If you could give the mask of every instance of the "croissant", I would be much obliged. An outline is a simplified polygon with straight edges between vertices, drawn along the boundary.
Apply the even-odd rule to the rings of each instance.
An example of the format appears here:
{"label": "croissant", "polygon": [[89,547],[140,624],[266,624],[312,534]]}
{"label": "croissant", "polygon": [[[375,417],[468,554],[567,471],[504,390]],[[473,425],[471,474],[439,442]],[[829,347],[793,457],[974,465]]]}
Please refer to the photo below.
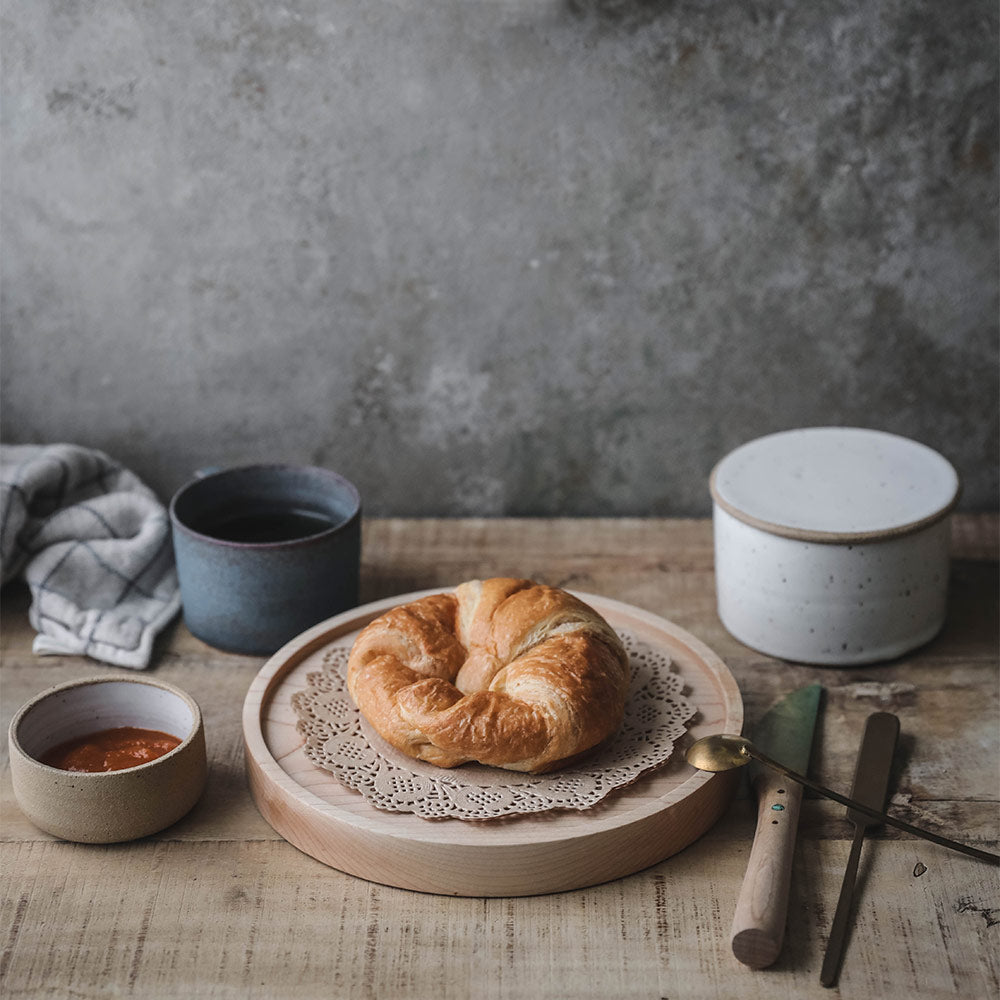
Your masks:
{"label": "croissant", "polygon": [[449,768],[471,761],[521,772],[540,773],[557,769],[604,740],[621,725],[629,682],[628,657],[615,631],[595,610],[565,591],[524,579],[497,578],[464,582],[451,593],[434,594],[394,608],[369,623],[356,637],[348,661],[348,690],[363,716],[388,743],[411,757]]}

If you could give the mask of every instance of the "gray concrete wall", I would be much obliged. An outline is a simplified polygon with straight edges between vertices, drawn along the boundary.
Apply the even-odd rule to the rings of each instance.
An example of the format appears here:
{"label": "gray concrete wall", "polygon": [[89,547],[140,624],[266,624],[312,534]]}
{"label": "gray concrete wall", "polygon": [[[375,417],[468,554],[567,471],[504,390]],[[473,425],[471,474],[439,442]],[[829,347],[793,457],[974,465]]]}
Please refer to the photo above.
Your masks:
{"label": "gray concrete wall", "polygon": [[961,470],[966,510],[998,506],[997,8],[993,0],[771,0],[764,2],[485,0],[227,0],[5,0],[3,27],[3,277],[2,434],[8,442],[68,440],[106,449],[167,494],[197,466],[276,458],[326,464],[358,482],[369,514],[706,514],[710,467],[736,444],[778,428],[819,424],[869,425],[914,437],[942,450]]}

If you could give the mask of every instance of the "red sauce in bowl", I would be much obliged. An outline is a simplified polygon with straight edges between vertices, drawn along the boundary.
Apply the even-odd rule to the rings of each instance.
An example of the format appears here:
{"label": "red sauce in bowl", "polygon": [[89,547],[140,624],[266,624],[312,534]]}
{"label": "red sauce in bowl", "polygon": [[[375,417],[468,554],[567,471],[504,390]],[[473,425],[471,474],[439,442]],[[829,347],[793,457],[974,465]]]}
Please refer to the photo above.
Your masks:
{"label": "red sauce in bowl", "polygon": [[62,743],[45,753],[40,759],[43,764],[69,771],[86,772],[100,772],[126,769],[143,764],[163,756],[182,742],[179,738],[164,732],[132,727],[120,727],[100,731]]}

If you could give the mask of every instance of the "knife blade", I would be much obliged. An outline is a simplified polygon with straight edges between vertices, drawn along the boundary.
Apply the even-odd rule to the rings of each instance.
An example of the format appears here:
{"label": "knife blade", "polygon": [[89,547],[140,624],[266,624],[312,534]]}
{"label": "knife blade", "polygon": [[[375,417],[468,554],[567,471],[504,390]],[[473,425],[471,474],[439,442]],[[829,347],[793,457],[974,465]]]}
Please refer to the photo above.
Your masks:
{"label": "knife blade", "polygon": [[[750,765],[750,781],[758,800],[757,826],[733,921],[731,943],[734,955],[741,962],[753,968],[765,968],[776,960],[783,944],[793,857],[803,786],[755,762]],[[754,741],[767,755],[801,773],[807,772],[823,688],[814,683],[792,692],[771,708],[761,720],[754,733]]]}
{"label": "knife blade", "polygon": [[[871,714],[867,720],[857,760],[851,797],[861,804],[880,811],[884,811],[900,725],[897,717],[891,713],[880,712]],[[881,824],[877,821],[854,809],[849,809],[847,815],[856,828],[820,976],[821,984],[826,987],[834,986],[838,978],[853,901],[862,844],[867,830]]]}

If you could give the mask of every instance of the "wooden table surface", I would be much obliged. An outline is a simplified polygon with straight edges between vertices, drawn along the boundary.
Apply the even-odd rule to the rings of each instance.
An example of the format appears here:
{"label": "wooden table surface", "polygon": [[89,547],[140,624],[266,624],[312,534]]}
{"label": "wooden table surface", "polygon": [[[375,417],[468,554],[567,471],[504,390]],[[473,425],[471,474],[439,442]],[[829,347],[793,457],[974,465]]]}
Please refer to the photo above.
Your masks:
{"label": "wooden table surface", "polygon": [[[244,694],[265,660],[213,651],[177,623],[162,639],[149,673],[186,689],[203,707],[211,769],[206,793],[188,816],[159,835],[125,845],[99,846],[63,843],[33,828],[15,806],[6,756],[1,789],[3,920],[0,930],[0,995],[9,998],[147,997],[446,998],[768,998],[783,994],[799,997],[995,997],[1000,995],[1000,882],[997,869],[885,827],[869,836],[862,857],[855,921],[838,987],[824,990],[818,978],[852,834],[842,806],[806,794],[795,857],[785,947],[776,965],[758,972],[740,965],[730,952],[729,931],[755,828],[755,806],[743,785],[726,814],[707,834],[677,855],[632,876],[589,889],[519,898],[455,898],[405,891],[367,882],[325,866],[287,844],[261,818],[246,788],[240,723]],[[815,668],[775,661],[744,647],[725,632],[715,612],[711,523],[704,520],[371,520],[364,525],[363,602],[490,575],[516,575],[615,598],[667,618],[695,635],[721,656],[738,682],[749,728],[778,697],[805,683],[822,683],[827,695],[811,766],[812,777],[846,794],[867,715],[884,709],[900,716],[901,736],[890,809],[902,820],[997,851],[1000,832],[1000,708],[998,704],[998,519],[990,514],[953,517],[953,568],[948,619],[942,634],[925,648],[889,664],[847,669]],[[16,585],[3,593],[2,708],[4,731],[18,705],[52,684],[119,670],[81,657],[34,657],[26,591]]]}

